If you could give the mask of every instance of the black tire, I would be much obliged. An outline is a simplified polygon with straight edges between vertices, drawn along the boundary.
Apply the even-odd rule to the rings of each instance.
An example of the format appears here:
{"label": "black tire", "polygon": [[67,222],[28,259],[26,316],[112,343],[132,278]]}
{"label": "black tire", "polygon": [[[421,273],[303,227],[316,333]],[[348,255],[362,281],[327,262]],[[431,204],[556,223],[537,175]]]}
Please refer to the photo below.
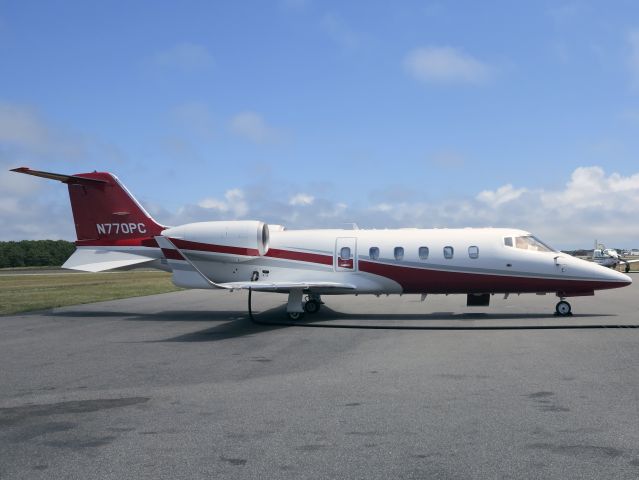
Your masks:
{"label": "black tire", "polygon": [[304,308],[305,312],[309,314],[313,314],[317,313],[320,309],[320,303],[315,300],[310,300],[305,303]]}
{"label": "black tire", "polygon": [[556,306],[556,315],[561,316],[568,316],[572,314],[571,311],[571,306],[568,302],[562,300],[562,301],[558,302]]}
{"label": "black tire", "polygon": [[625,267],[625,272],[628,273],[630,272],[630,264],[626,264]]}
{"label": "black tire", "polygon": [[288,318],[292,321],[297,321],[302,319],[304,315],[304,313],[302,312],[287,312]]}

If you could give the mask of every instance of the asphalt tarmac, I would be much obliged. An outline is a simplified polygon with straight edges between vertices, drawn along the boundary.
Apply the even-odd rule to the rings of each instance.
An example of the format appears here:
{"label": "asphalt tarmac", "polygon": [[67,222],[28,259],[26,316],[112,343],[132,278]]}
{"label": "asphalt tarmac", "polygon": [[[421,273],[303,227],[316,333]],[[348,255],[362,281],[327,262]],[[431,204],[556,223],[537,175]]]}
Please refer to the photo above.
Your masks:
{"label": "asphalt tarmac", "polygon": [[[639,328],[613,328],[550,330],[473,330],[441,331],[308,328],[251,324],[246,314],[246,292],[186,291],[0,318],[0,478],[58,479],[121,478],[344,479],[469,479],[526,478],[639,479]],[[419,296],[387,297],[325,297],[326,309],[302,323],[318,325],[438,326],[639,325],[639,275],[632,286],[572,300],[573,318],[553,317],[555,297],[528,295],[494,298],[492,307],[468,309],[462,296],[434,296],[421,303]],[[260,322],[283,321],[285,295],[255,294],[253,304]]]}

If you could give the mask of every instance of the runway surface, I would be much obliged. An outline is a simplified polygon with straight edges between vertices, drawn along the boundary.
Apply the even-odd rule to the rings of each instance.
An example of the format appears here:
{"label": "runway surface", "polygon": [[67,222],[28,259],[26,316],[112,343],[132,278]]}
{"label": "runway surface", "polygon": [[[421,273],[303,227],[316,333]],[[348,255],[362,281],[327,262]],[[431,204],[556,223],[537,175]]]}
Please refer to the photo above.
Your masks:
{"label": "runway surface", "polygon": [[[639,477],[639,329],[480,331],[404,331],[263,326],[251,324],[246,315],[246,292],[187,291],[0,318],[0,478],[164,478],[348,478],[377,479],[400,478],[528,478],[635,479]],[[575,315],[568,319],[553,317],[555,297],[527,295],[493,299],[491,307],[467,309],[464,296],[434,296],[421,303],[418,296],[390,297],[325,297],[327,309],[303,321],[318,324],[483,326],[564,324],[639,325],[639,276],[631,287],[571,300]],[[261,322],[282,320],[285,295],[255,294],[254,305]]]}

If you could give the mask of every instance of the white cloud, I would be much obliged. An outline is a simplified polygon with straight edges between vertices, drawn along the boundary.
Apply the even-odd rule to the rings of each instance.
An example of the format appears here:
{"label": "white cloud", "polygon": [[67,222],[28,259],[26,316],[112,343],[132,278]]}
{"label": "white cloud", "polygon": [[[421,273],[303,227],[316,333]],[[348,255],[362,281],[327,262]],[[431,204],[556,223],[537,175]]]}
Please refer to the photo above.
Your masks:
{"label": "white cloud", "polygon": [[55,182],[51,182],[8,171],[16,165],[9,162],[0,155],[0,240],[43,239],[75,239],[74,230],[69,203],[65,189]]}
{"label": "white cloud", "polygon": [[498,207],[506,203],[510,202],[519,198],[526,190],[525,188],[515,189],[511,184],[507,184],[494,191],[486,190],[479,193],[476,198],[480,201],[494,207]]}
{"label": "white cloud", "polygon": [[541,199],[547,208],[568,208],[597,209],[598,211],[631,213],[639,203],[639,173],[626,177],[616,173],[606,176],[605,171],[600,167],[578,167],[572,174],[570,180],[563,191],[557,192],[545,192],[541,195]]}
{"label": "white cloud", "polygon": [[[222,198],[211,197],[203,199],[196,204],[187,204],[173,212],[155,208],[158,220],[171,226],[196,221],[250,218],[276,224],[283,224],[291,228],[313,228],[342,227],[349,222],[357,222],[361,228],[438,227],[513,227],[531,231],[558,248],[589,247],[595,238],[618,247],[639,247],[639,225],[636,221],[639,203],[639,172],[627,175],[606,172],[601,166],[578,167],[562,187],[554,188],[535,188],[505,184],[495,189],[472,192],[467,196],[425,201],[412,198],[390,197],[381,190],[373,193],[360,203],[347,204],[341,199],[319,194],[311,190],[291,195],[292,185],[268,184],[250,185],[226,191]],[[49,183],[27,178],[31,183],[20,184],[19,175],[8,172],[0,173],[0,228],[5,238],[73,238],[73,226],[65,192],[59,189],[59,185],[52,185],[62,202],[47,203],[42,194],[48,192]]]}
{"label": "white cloud", "polygon": [[166,50],[156,53],[152,58],[153,62],[158,66],[186,71],[192,71],[210,68],[214,63],[213,58],[205,46],[187,42],[182,42]]}
{"label": "white cloud", "polygon": [[26,107],[3,103],[0,106],[0,141],[5,142],[29,146],[38,149],[45,147],[50,141],[51,134],[49,129],[34,111]]}
{"label": "white cloud", "polygon": [[11,167],[3,162],[0,165],[0,200],[7,200],[12,197],[17,196],[24,196],[36,194],[43,182],[38,182],[28,176],[9,171]]}
{"label": "white cloud", "polygon": [[491,77],[491,68],[486,64],[452,47],[427,46],[416,49],[408,53],[404,59],[404,67],[408,73],[418,80],[429,83],[463,83],[478,84],[486,82]]}
{"label": "white cloud", "polygon": [[250,111],[246,111],[237,114],[230,119],[230,128],[233,133],[239,136],[258,144],[270,143],[274,143],[282,140],[283,136],[281,131],[268,125],[260,114]]}
{"label": "white cloud", "polygon": [[353,50],[360,46],[363,37],[351,29],[342,17],[335,13],[327,13],[322,18],[320,24],[321,27],[328,36],[337,44],[346,50]]}
{"label": "white cloud", "polygon": [[205,138],[209,138],[214,135],[215,127],[215,123],[207,105],[199,102],[191,102],[178,105],[172,109],[172,115],[176,122],[186,130],[188,134],[193,134]]}
{"label": "white cloud", "polygon": [[319,209],[318,214],[320,218],[334,219],[342,217],[340,223],[349,223],[345,222],[344,215],[349,207],[346,203],[340,202],[334,203],[330,202],[326,202],[326,204]]}
{"label": "white cloud", "polygon": [[248,213],[249,209],[248,205],[246,202],[244,192],[240,189],[232,189],[225,191],[225,200],[220,200],[213,198],[205,198],[198,203],[199,207],[209,210],[214,210],[224,214],[230,214],[234,217],[243,217]]}
{"label": "white cloud", "polygon": [[429,162],[432,164],[442,168],[452,169],[456,169],[461,168],[465,165],[465,159],[463,155],[457,152],[453,151],[440,151],[435,153],[429,157]]}
{"label": "white cloud", "polygon": [[85,155],[88,147],[86,139],[76,135],[72,135],[52,126],[34,109],[26,106],[7,103],[0,103],[0,141],[3,145],[30,157],[48,155],[56,155],[66,159],[71,159],[75,160]]}
{"label": "white cloud", "polygon": [[93,158],[115,157],[116,161],[120,155],[115,146],[103,143],[89,136],[69,132],[43,117],[36,109],[23,105],[0,102],[0,240],[75,238],[73,223],[71,219],[68,196],[64,188],[54,182],[34,178],[8,171],[9,169],[21,166],[36,168],[43,164],[49,169],[65,168],[80,161],[87,161]]}
{"label": "white cloud", "polygon": [[629,45],[630,51],[628,58],[628,66],[631,72],[633,85],[637,88],[639,88],[639,30],[633,30],[628,33],[627,38]]}
{"label": "white cloud", "polygon": [[315,198],[312,195],[301,193],[295,195],[289,199],[289,205],[296,206],[308,206],[313,204]]}
{"label": "white cloud", "polygon": [[385,212],[383,213],[391,212],[393,209],[393,205],[392,205],[388,203],[381,203],[374,205],[371,209],[372,211]]}

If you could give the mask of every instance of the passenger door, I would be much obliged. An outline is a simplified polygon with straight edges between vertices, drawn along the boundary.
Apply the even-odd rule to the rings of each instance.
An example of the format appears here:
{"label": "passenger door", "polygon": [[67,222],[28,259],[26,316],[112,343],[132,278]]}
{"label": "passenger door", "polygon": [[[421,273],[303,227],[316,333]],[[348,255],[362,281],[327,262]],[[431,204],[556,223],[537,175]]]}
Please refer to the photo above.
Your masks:
{"label": "passenger door", "polygon": [[336,239],[334,259],[334,265],[335,271],[357,271],[356,243],[356,238],[350,237],[341,237]]}

